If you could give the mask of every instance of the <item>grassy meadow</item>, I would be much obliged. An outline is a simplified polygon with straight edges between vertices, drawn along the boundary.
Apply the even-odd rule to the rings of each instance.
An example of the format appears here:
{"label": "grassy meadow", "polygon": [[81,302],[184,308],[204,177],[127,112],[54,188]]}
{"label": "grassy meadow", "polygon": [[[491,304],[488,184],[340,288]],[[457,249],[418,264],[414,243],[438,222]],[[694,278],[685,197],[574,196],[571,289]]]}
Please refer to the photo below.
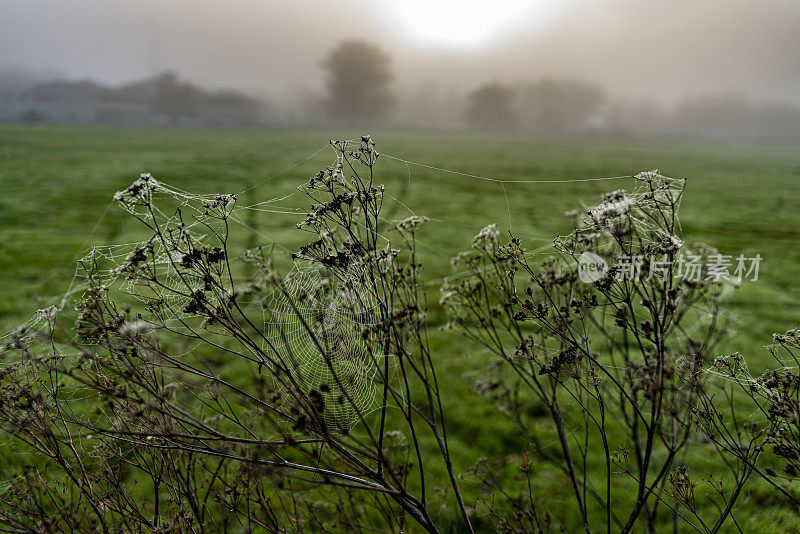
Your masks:
{"label": "grassy meadow", "polygon": [[[503,230],[510,228],[529,250],[543,247],[572,227],[563,212],[594,203],[602,192],[632,188],[632,179],[547,183],[500,183],[441,171],[432,167],[506,180],[566,180],[623,176],[657,168],[666,176],[689,179],[680,212],[684,241],[705,241],[725,254],[763,257],[757,282],[745,282],[731,300],[735,331],[721,350],[742,352],[756,373],[769,363],[763,348],[773,333],[800,326],[800,146],[780,144],[609,138],[530,138],[452,134],[372,133],[381,154],[428,165],[424,167],[385,157],[379,160],[376,181],[388,187],[384,215],[388,220],[403,219],[412,212],[433,220],[419,235],[424,277],[429,289],[431,341],[443,386],[452,452],[462,472],[479,458],[497,459],[519,451],[525,446],[516,430],[471,390],[466,376],[485,368],[490,360],[481,350],[437,328],[444,321],[436,305],[441,278],[454,273],[450,258],[469,246],[472,236],[488,223],[497,222]],[[257,244],[273,243],[291,250],[307,237],[293,227],[303,214],[285,213],[308,204],[300,195],[285,197],[333,158],[327,139],[354,137],[360,132],[0,126],[0,327],[5,333],[70,287],[76,261],[89,246],[136,241],[141,235],[138,226],[111,202],[112,196],[145,172],[170,185],[194,193],[238,193],[238,206],[249,206],[275,197],[280,200],[236,213],[243,226],[235,229],[234,250]],[[797,512],[757,490],[739,502],[736,518],[745,533],[772,524],[776,532],[796,532],[800,527]],[[570,497],[553,472],[541,472],[541,481],[554,503]],[[0,448],[0,462],[15,462],[13,450]]]}

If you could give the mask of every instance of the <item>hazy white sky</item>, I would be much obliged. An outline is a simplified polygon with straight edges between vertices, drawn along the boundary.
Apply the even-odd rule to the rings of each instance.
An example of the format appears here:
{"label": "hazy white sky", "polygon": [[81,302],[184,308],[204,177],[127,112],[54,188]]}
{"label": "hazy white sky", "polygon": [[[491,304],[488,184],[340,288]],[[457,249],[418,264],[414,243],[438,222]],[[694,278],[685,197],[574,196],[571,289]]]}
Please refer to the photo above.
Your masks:
{"label": "hazy white sky", "polygon": [[377,42],[393,56],[398,86],[412,89],[423,84],[467,90],[491,78],[512,81],[548,76],[577,78],[597,82],[619,97],[652,98],[669,103],[683,96],[715,92],[739,92],[761,99],[780,99],[800,103],[800,0],[779,0],[458,0],[339,0],[335,2],[277,0],[0,0],[0,71],[10,67],[57,72],[69,78],[89,77],[112,83],[121,83],[171,68],[190,80],[215,88],[234,87],[269,96],[321,90],[320,61],[330,47],[342,38],[359,37]]}

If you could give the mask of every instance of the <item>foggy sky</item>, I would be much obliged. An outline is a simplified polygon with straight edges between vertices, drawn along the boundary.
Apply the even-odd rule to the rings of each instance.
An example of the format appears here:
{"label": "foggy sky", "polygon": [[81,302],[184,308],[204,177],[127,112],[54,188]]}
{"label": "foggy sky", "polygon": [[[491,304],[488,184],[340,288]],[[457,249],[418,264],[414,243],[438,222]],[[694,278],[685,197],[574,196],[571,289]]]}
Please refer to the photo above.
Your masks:
{"label": "foggy sky", "polygon": [[68,0],[0,0],[0,72],[12,68],[54,73],[69,79],[90,78],[110,84],[124,83],[170,69],[189,80],[213,89],[233,88],[276,100],[323,92],[320,61],[337,41],[351,36],[375,41],[393,56],[397,89],[411,93],[421,87],[464,93],[492,78],[510,82],[547,76],[579,79],[598,83],[616,98],[652,99],[669,105],[686,96],[716,93],[739,93],[762,101],[781,100],[800,105],[800,2],[793,0],[543,0],[550,7],[541,12],[535,7],[484,46],[462,49],[415,40],[383,1],[341,0],[334,2],[283,0]]}

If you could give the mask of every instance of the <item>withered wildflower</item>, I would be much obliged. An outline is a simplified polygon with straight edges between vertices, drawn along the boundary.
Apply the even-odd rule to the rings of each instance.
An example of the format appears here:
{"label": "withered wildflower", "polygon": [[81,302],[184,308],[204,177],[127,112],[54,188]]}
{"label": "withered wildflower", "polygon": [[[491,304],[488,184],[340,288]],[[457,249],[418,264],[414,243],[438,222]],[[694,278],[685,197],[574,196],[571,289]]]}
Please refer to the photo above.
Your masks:
{"label": "withered wildflower", "polygon": [[[572,234],[554,239],[554,255],[546,260],[524,253],[516,239],[501,244],[496,226],[486,227],[473,242],[470,251],[453,262],[469,271],[442,285],[443,303],[451,316],[451,326],[495,356],[507,370],[507,379],[488,378],[474,381],[478,392],[511,419],[543,465],[551,465],[563,476],[571,495],[570,508],[588,533],[597,527],[609,532],[653,531],[666,496],[651,493],[669,481],[675,489],[669,506],[678,525],[687,520],[695,529],[715,531],[730,518],[730,508],[751,472],[755,449],[743,449],[728,459],[735,483],[719,496],[725,502],[717,514],[682,516],[676,509],[693,499],[686,470],[670,470],[677,455],[691,446],[688,438],[701,429],[711,432],[707,417],[702,424],[694,406],[708,407],[714,396],[705,383],[704,363],[722,333],[719,324],[724,293],[703,280],[693,287],[682,287],[673,263],[669,263],[666,276],[625,278],[615,265],[594,282],[583,282],[578,275],[580,256],[587,251],[608,258],[674,254],[683,245],[678,234],[677,211],[684,182],[649,172],[635,176],[636,191],[617,190],[604,196],[597,207],[568,214],[576,228]],[[509,513],[522,501],[535,508],[539,497],[532,484],[515,496],[497,489],[484,502],[498,527],[508,526]],[[605,475],[589,483],[585,477],[589,463],[600,457],[606,464]],[[530,519],[531,531],[544,532],[547,525],[541,515]],[[554,432],[557,445],[544,451],[543,443],[551,441]],[[626,485],[624,493],[612,491],[613,485]],[[687,328],[705,341],[689,338]],[[623,468],[623,477],[614,466]]]}

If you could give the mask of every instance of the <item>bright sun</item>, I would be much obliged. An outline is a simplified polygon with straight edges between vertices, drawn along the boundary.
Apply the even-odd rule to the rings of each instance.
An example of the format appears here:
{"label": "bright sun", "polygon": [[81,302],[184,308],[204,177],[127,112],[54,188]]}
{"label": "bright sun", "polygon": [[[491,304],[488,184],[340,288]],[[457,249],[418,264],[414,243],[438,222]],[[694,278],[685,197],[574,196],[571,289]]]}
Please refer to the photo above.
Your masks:
{"label": "bright sun", "polygon": [[482,44],[501,33],[503,29],[521,22],[519,18],[532,16],[535,6],[537,19],[542,15],[540,8],[549,4],[556,5],[558,1],[546,0],[391,0],[398,20],[415,39],[443,45],[468,47]]}

